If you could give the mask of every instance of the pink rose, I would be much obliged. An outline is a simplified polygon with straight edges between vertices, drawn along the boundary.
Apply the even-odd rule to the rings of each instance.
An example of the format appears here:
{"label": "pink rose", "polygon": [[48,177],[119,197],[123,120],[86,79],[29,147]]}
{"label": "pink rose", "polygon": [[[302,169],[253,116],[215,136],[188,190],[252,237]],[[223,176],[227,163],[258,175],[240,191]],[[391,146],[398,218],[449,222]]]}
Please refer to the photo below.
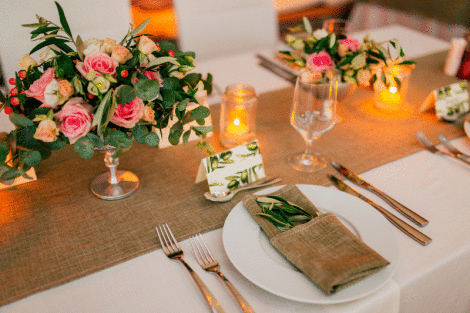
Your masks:
{"label": "pink rose", "polygon": [[140,98],[136,97],[131,102],[124,104],[118,104],[110,121],[111,122],[119,126],[127,128],[133,128],[138,121],[143,117],[144,111],[144,102]]}
{"label": "pink rose", "polygon": [[149,80],[156,79],[161,85],[163,81],[163,80],[158,72],[144,70],[143,73]]}
{"label": "pink rose", "polygon": [[116,67],[118,66],[118,62],[114,60],[108,55],[102,52],[95,52],[86,56],[84,62],[78,62],[76,65],[77,70],[81,73],[84,78],[86,78],[88,73],[92,71],[96,71],[96,76],[102,76],[102,74],[106,74],[113,75],[116,73]]}
{"label": "pink rose", "polygon": [[85,136],[92,128],[93,114],[91,114],[92,106],[86,103],[84,99],[79,97],[75,97],[66,102],[60,111],[53,116],[60,122],[59,126],[59,130],[68,138],[71,144],[73,144],[80,138]]}
{"label": "pink rose", "polygon": [[323,72],[333,67],[334,65],[333,61],[328,53],[324,51],[322,51],[318,53],[313,53],[308,57],[306,65],[308,69],[314,72]]}
{"label": "pink rose", "polygon": [[48,68],[42,75],[39,79],[35,81],[25,93],[27,97],[32,97],[44,103],[45,101],[45,95],[44,97],[45,90],[48,84],[54,79],[55,75],[55,68]]}
{"label": "pink rose", "polygon": [[53,142],[57,140],[57,136],[59,135],[59,130],[55,122],[51,120],[41,120],[39,124],[33,137],[44,142]]}
{"label": "pink rose", "polygon": [[340,43],[347,47],[349,50],[356,51],[360,48],[361,44],[361,42],[355,38],[349,37],[348,38],[340,40]]}

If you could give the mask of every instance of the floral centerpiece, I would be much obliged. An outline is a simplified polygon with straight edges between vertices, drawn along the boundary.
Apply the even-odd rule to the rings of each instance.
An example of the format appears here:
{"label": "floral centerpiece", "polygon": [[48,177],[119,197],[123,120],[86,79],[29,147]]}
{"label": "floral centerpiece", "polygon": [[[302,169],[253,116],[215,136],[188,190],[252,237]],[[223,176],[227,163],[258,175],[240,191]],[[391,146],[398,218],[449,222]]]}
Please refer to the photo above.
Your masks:
{"label": "floral centerpiece", "polygon": [[[205,98],[212,88],[212,78],[210,73],[204,81],[201,74],[193,73],[195,53],[178,51],[173,44],[166,42],[157,44],[145,35],[139,35],[144,29],[149,20],[128,32],[120,42],[109,38],[103,39],[91,38],[84,41],[78,36],[74,38],[60,5],[56,2],[60,20],[60,26],[37,15],[38,23],[23,25],[32,28],[31,39],[40,41],[31,51],[19,60],[19,64],[23,69],[16,73],[14,78],[8,79],[13,88],[7,96],[0,93],[0,106],[17,129],[7,134],[0,134],[0,181],[6,181],[25,174],[31,167],[35,167],[51,155],[51,151],[59,149],[68,144],[84,159],[90,158],[95,150],[108,145],[116,148],[115,157],[125,148],[130,146],[133,140],[151,146],[158,146],[163,132],[154,131],[170,127],[168,141],[175,146],[181,141],[186,143],[191,133],[204,137],[212,128],[204,124],[211,111],[204,105]],[[39,62],[29,55],[40,50]],[[184,130],[183,125],[197,121],[197,125]]]}
{"label": "floral centerpiece", "polygon": [[[355,38],[341,34],[329,33],[323,29],[313,30],[309,21],[304,16],[302,29],[306,32],[307,36],[299,38],[289,33],[286,38],[288,45],[292,47],[295,51],[279,51],[282,58],[297,68],[306,68],[311,73],[310,77],[314,83],[319,84],[327,83],[333,79],[363,87],[368,87],[376,83],[382,83],[388,86],[392,84],[400,84],[399,78],[393,75],[393,70],[396,66],[411,67],[416,63],[406,59],[404,52],[398,41],[394,39],[384,42],[377,42],[366,36],[362,42]],[[397,57],[393,58],[390,50],[390,46],[396,51]]]}

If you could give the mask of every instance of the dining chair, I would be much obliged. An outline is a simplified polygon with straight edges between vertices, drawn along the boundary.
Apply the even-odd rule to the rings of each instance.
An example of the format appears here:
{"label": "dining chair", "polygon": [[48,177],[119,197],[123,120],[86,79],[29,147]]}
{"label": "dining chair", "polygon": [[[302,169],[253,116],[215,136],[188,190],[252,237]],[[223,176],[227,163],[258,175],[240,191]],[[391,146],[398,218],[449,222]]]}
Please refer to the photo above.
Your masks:
{"label": "dining chair", "polygon": [[395,24],[401,25],[440,39],[448,41],[453,37],[460,37],[465,35],[469,30],[464,26],[455,24],[451,20],[448,23],[440,21],[434,18],[424,16],[418,12],[408,12],[390,7],[364,2],[357,2],[351,11],[349,18],[349,32],[355,32]]}
{"label": "dining chair", "polygon": [[174,0],[174,5],[176,10],[180,50],[194,51],[198,61],[206,59],[269,48],[274,49],[278,38],[278,27],[276,11],[272,0],[185,0]]}
{"label": "dining chair", "polygon": [[[2,1],[0,17],[0,50],[1,66],[7,89],[11,87],[8,83],[9,78],[14,77],[14,73],[19,70],[18,61],[24,54],[28,53],[35,46],[39,41],[31,42],[30,37],[31,28],[22,27],[21,24],[37,23],[36,14],[58,24],[59,18],[54,1],[50,0],[9,0]],[[73,0],[58,0],[59,4],[62,6],[74,38],[80,35],[83,40],[93,37],[104,39],[108,37],[120,41],[128,31],[131,20],[130,13],[130,5],[128,0],[83,0],[79,1]],[[0,131],[9,131],[14,128],[5,115],[0,113]],[[40,51],[33,53],[32,57],[39,61]]]}

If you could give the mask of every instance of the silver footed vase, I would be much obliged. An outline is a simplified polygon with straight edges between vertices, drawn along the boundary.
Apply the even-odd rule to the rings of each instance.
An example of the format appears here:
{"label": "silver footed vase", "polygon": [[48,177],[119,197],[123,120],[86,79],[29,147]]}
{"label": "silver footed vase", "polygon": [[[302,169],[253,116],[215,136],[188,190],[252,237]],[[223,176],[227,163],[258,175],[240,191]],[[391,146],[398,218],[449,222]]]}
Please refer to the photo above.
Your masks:
{"label": "silver footed vase", "polygon": [[[119,158],[115,158],[114,155],[116,151],[116,148],[108,145],[96,150],[105,154],[104,158],[104,162],[110,171],[97,176],[91,183],[91,190],[96,197],[106,200],[119,200],[131,196],[139,187],[139,178],[133,173],[128,171],[118,170],[116,169],[119,164]],[[123,152],[127,150],[128,149],[124,149]]]}

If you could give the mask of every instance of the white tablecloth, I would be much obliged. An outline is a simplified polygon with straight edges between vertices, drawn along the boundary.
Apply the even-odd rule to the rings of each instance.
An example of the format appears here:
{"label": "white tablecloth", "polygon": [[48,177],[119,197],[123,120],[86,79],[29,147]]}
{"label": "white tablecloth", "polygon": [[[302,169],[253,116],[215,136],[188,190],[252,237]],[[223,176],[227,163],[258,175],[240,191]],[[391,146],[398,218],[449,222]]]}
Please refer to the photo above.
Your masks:
{"label": "white tablecloth", "polygon": [[[467,185],[470,180],[470,168],[446,157],[434,155],[426,151],[422,151],[360,175],[398,200],[427,218],[431,222],[422,230],[434,240],[430,245],[423,247],[395,228],[400,252],[398,269],[392,280],[374,294],[350,303],[327,306],[298,303],[276,296],[257,287],[246,279],[231,265],[223,249],[221,228],[204,234],[204,238],[220,263],[222,270],[248,301],[256,312],[470,312],[470,296],[467,291],[470,278],[470,215],[469,211],[470,195]],[[177,262],[169,260],[160,249],[131,260],[71,282],[33,295],[0,308],[4,312],[208,312],[207,307],[199,291],[185,269]],[[214,73],[216,85],[223,87],[233,82],[243,82],[253,85],[259,93],[265,92],[289,86],[287,82],[258,66],[254,54],[250,53],[198,64],[198,71]],[[371,32],[378,40],[390,38],[390,29],[395,37],[400,39],[408,56],[414,57],[447,49],[448,44],[400,27],[394,27]],[[180,244],[187,253],[186,260],[208,285],[227,312],[241,312],[234,299],[216,276],[201,269],[190,252],[189,242],[185,241]],[[470,140],[465,137],[452,141],[466,152],[470,153]],[[361,190],[367,196],[385,206],[381,200],[366,192]]]}

